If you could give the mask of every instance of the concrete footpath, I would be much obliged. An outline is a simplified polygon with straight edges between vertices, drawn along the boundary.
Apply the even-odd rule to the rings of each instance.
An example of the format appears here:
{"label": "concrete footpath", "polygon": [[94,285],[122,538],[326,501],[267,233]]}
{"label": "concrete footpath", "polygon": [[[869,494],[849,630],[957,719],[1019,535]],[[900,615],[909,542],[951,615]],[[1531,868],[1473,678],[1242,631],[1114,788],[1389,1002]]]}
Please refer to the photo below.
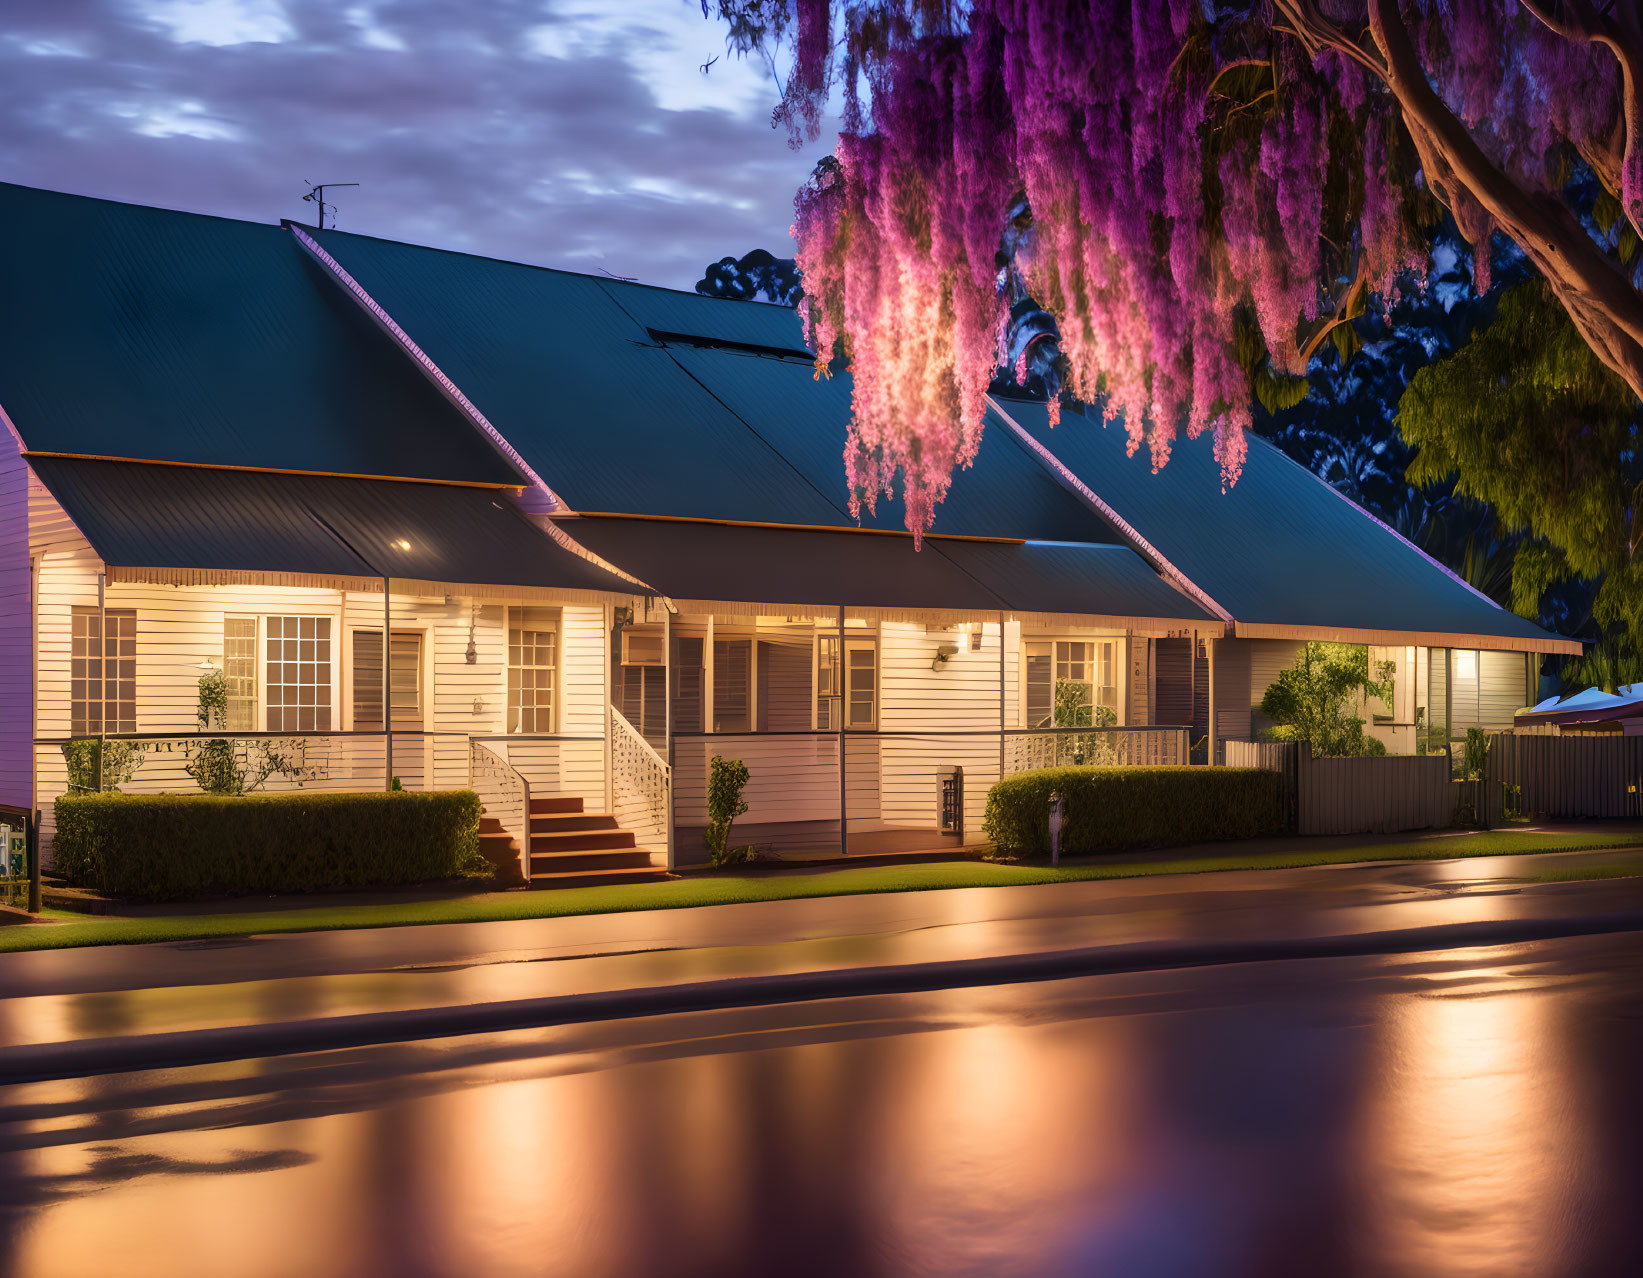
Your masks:
{"label": "concrete footpath", "polygon": [[1553,936],[1643,930],[1643,878],[1541,884],[1535,877],[1553,865],[1638,861],[1634,851],[1394,863],[774,902],[619,915],[319,933],[0,955],[0,1080],[17,1081],[673,1011],[1217,963],[1505,944]]}

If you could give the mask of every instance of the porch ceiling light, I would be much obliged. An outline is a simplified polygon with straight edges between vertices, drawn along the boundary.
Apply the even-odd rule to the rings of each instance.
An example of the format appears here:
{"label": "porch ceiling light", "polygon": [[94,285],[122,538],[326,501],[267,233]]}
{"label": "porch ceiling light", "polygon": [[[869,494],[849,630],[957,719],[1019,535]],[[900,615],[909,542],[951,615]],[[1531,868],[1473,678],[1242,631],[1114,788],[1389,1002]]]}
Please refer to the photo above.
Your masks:
{"label": "porch ceiling light", "polygon": [[399,549],[403,551],[409,551],[411,548],[411,543],[407,540],[402,538],[395,540],[393,544]]}

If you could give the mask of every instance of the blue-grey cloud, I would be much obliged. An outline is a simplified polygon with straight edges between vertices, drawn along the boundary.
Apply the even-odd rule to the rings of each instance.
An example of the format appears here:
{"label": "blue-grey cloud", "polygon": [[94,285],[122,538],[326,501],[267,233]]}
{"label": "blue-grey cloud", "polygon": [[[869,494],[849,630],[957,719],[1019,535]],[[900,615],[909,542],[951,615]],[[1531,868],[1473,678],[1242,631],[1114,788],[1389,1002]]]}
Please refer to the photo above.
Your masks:
{"label": "blue-grey cloud", "polygon": [[[336,195],[343,229],[583,270],[600,270],[688,288],[708,261],[761,246],[786,254],[792,194],[831,139],[794,151],[768,118],[776,93],[770,70],[724,57],[722,32],[703,21],[693,0],[246,0],[7,0],[0,22],[0,180],[265,221],[314,215],[300,200],[303,180],[363,183]],[[706,78],[696,68],[715,54],[720,58]]]}

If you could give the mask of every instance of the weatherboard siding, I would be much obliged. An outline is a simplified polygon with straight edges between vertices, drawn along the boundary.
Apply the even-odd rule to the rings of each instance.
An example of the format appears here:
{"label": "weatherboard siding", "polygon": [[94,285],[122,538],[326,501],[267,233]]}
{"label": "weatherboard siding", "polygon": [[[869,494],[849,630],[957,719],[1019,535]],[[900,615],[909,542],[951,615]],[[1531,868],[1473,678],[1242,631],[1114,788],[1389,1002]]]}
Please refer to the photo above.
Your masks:
{"label": "weatherboard siding", "polygon": [[[135,732],[189,734],[198,728],[198,688],[202,663],[222,664],[226,617],[258,617],[258,731],[266,725],[262,681],[267,617],[282,615],[327,617],[332,637],[331,729],[338,734],[353,730],[353,632],[383,629],[383,597],[378,593],[276,585],[177,586],[115,581],[105,589],[105,607],[136,613]],[[393,593],[392,629],[422,635],[422,733],[395,733],[393,771],[407,788],[458,788],[469,784],[469,736],[504,737],[497,752],[507,756],[507,607],[457,596],[421,596]],[[75,607],[96,607],[100,562],[37,483],[30,507],[40,569],[37,636],[39,673],[34,760],[48,837],[53,802],[68,786],[61,742],[71,735],[72,618]],[[515,762],[538,795],[577,794],[594,810],[604,807],[604,626],[601,606],[568,604],[560,609],[559,731],[584,741],[512,741]],[[304,741],[305,763],[318,773],[304,788],[338,790],[380,788],[387,778],[383,738],[336,736]],[[126,788],[134,792],[193,791],[186,751],[180,745],[148,744],[143,763]],[[19,732],[27,778],[29,732]],[[275,777],[266,788],[287,789],[291,783]],[[467,660],[471,632],[476,659]],[[15,614],[27,618],[27,601]]]}
{"label": "weatherboard siding", "polygon": [[29,474],[13,433],[0,427],[0,803],[28,808],[33,800],[32,746],[33,644],[30,617],[31,577],[27,489]]}

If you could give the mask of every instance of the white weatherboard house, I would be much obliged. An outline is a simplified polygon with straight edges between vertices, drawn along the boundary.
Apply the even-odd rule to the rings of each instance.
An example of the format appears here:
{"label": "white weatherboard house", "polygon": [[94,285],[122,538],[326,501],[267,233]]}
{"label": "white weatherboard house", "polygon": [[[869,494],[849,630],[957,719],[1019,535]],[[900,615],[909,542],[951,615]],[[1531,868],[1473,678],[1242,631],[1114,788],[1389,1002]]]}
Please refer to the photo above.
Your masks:
{"label": "white weatherboard house", "polygon": [[269,789],[475,786],[495,841],[529,849],[521,865],[537,884],[652,872],[701,858],[707,767],[714,754],[744,760],[751,774],[740,838],[780,855],[861,853],[977,841],[987,788],[1003,774],[1052,762],[1181,763],[1258,731],[1261,692],[1308,638],[1366,644],[1397,665],[1397,690],[1374,724],[1395,751],[1510,720],[1532,697],[1539,655],[1575,647],[1498,608],[1259,440],[1238,486],[1223,495],[1207,449],[1183,444],[1160,474],[1124,452],[1122,432],[1071,411],[1052,432],[1041,403],[997,400],[977,464],[959,475],[923,551],[915,551],[894,501],[859,523],[848,515],[840,455],[850,405],[848,374],[817,382],[794,313],[299,226],[264,226],[0,185],[0,417],[0,799],[50,811],[69,784],[191,792],[203,677],[221,671],[227,698],[208,721]]}

